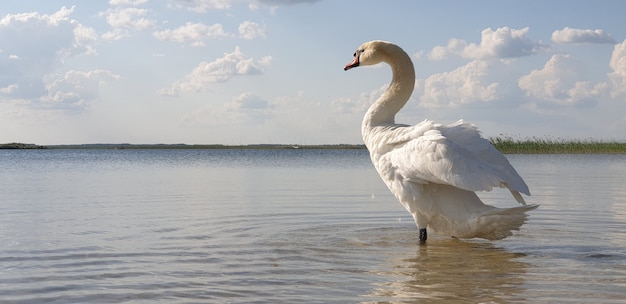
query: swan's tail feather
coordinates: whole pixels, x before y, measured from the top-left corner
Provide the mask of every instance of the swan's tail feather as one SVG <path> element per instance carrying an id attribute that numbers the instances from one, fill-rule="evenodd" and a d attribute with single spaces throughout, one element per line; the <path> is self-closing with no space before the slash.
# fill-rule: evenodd
<path id="1" fill-rule="evenodd" d="M 485 239 L 494 240 L 502 239 L 512 235 L 512 231 L 517 230 L 527 221 L 528 216 L 526 212 L 536 209 L 538 205 L 526 205 L 513 208 L 501 209 L 503 208 L 495 208 L 487 211 L 481 214 L 478 219 L 478 228 L 476 232 L 476 237 L 485 238 Z"/>
<path id="2" fill-rule="evenodd" d="M 510 191 L 513 196 L 517 202 L 521 204 L 522 205 L 526 205 L 526 203 L 524 199 L 518 191 L 514 190 L 513 190 L 509 188 Z"/>

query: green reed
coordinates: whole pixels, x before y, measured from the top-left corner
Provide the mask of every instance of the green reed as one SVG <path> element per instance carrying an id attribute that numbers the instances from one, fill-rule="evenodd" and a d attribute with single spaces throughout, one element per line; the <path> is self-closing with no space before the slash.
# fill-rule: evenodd
<path id="1" fill-rule="evenodd" d="M 596 139 L 578 140 L 568 140 L 560 138 L 544 138 L 536 137 L 521 139 L 517 139 L 510 136 L 501 136 L 495 137 L 490 137 L 489 140 L 497 149 L 503 153 L 514 154 L 577 154 L 626 153 L 626 142 L 594 140 Z"/>

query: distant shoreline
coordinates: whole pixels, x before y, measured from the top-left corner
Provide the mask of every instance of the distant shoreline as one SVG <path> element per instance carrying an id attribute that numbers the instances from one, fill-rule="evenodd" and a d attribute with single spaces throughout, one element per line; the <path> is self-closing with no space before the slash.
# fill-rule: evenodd
<path id="1" fill-rule="evenodd" d="M 501 152 L 505 154 L 626 154 L 626 142 L 607 142 L 591 140 L 564 140 L 542 139 L 535 138 L 522 140 L 518 140 L 507 137 L 496 137 L 494 138 L 489 138 L 490 142 Z M 0 144 L 0 149 L 366 149 L 365 145 L 361 144 L 332 144 L 310 145 L 282 144 L 261 144 L 239 145 L 207 144 L 130 144 L 126 143 L 120 144 L 85 144 L 63 145 L 42 145 L 19 143 L 7 143 L 5 144 Z"/>
<path id="2" fill-rule="evenodd" d="M 0 144 L 0 149 L 365 149 L 365 146 L 361 144 L 335 144 L 313 145 L 278 144 L 262 144 L 240 145 L 205 144 L 130 144 L 126 143 L 120 144 L 79 144 L 57 145 L 42 145 L 18 143 L 8 143 L 6 144 Z"/>

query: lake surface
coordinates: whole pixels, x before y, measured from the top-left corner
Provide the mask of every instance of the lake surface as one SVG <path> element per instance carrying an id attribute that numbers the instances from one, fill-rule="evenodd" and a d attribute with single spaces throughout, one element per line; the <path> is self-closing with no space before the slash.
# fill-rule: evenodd
<path id="1" fill-rule="evenodd" d="M 371 165 L 366 150 L 0 150 L 0 303 L 526 303 L 624 303 L 626 296 L 626 155 L 507 155 L 532 190 L 528 202 L 542 205 L 530 215 L 528 223 L 511 237 L 500 241 L 460 240 L 431 233 L 427 246 L 418 246 L 418 231 L 409 215 L 386 189 Z M 480 194 L 488 203 L 503 207 L 517 204 L 505 190 Z"/>

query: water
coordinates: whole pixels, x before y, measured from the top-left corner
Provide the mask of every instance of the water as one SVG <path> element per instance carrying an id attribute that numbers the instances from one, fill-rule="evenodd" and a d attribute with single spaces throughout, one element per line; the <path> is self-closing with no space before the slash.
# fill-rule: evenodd
<path id="1" fill-rule="evenodd" d="M 533 192 L 528 202 L 541 204 L 521 231 L 502 241 L 462 240 L 431 234 L 426 246 L 418 246 L 416 226 L 380 181 L 364 150 L 298 150 L 0 150 L 0 303 L 428 303 L 587 303 L 625 303 L 626 291 L 626 155 L 508 155 Z M 484 199 L 497 206 L 515 206 L 505 190 L 481 194 Z"/>

